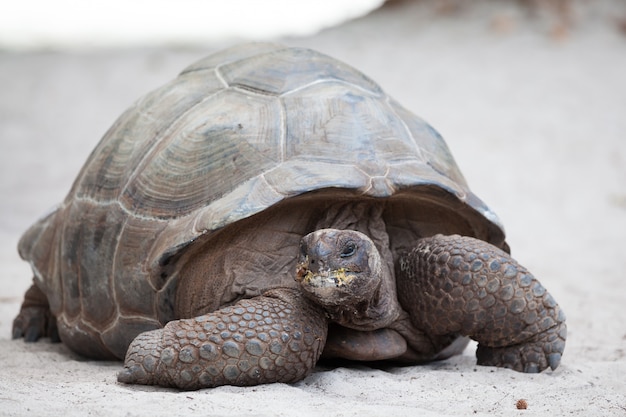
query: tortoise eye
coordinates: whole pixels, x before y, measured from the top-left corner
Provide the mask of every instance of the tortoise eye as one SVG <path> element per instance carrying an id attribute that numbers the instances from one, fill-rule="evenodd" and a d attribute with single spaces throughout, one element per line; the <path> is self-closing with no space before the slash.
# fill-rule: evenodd
<path id="1" fill-rule="evenodd" d="M 340 255 L 341 258 L 345 258 L 353 256 L 356 252 L 357 246 L 356 248 L 356 244 L 352 242 L 348 242 L 343 248 Z"/>

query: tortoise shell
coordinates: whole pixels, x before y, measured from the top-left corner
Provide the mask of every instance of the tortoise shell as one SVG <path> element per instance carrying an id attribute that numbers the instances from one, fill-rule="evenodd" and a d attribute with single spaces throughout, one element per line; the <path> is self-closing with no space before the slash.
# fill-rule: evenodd
<path id="1" fill-rule="evenodd" d="M 63 203 L 51 214 L 37 222 L 24 235 L 19 245 L 20 255 L 31 263 L 37 283 L 47 294 L 53 314 L 57 316 L 61 338 L 75 350 L 90 356 L 123 358 L 129 342 L 138 333 L 160 327 L 175 317 L 173 305 L 180 258 L 195 242 L 208 240 L 218 231 L 284 202 L 305 194 L 323 198 L 325 189 L 337 195 L 377 199 L 408 198 L 410 210 L 389 214 L 398 220 L 408 211 L 420 212 L 420 201 L 429 203 L 442 213 L 430 232 L 461 232 L 505 248 L 504 233 L 496 215 L 469 190 L 443 139 L 434 129 L 386 95 L 376 83 L 352 67 L 313 50 L 269 44 L 247 44 L 216 53 L 186 68 L 177 78 L 139 100 L 116 121 L 91 154 Z M 95 337 L 99 348 L 85 353 L 82 346 L 92 344 Z M 442 226 L 447 218 L 451 219 L 449 227 Z"/>

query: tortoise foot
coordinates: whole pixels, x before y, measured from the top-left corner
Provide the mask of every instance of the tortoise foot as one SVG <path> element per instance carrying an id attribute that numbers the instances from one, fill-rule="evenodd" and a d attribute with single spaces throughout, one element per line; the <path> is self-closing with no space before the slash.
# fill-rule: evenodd
<path id="1" fill-rule="evenodd" d="M 286 291 L 273 290 L 263 296 L 241 301 L 236 304 L 196 318 L 172 321 L 163 328 L 141 334 L 130 344 L 125 361 L 125 368 L 118 376 L 118 382 L 176 387 L 188 390 L 227 385 L 247 386 L 274 382 L 295 382 L 302 379 L 312 370 L 322 351 L 326 338 L 327 324 L 322 312 L 307 301 Z"/>
<path id="2" fill-rule="evenodd" d="M 60 342 L 55 316 L 51 313 L 46 296 L 38 287 L 33 284 L 27 291 L 19 313 L 13 322 L 12 331 L 12 339 L 23 338 L 25 342 L 35 342 L 44 337 L 49 337 L 52 342 Z"/>
<path id="3" fill-rule="evenodd" d="M 503 367 L 526 373 L 537 373 L 543 371 L 549 367 L 553 370 L 559 366 L 565 346 L 566 334 L 567 330 L 564 322 L 559 324 L 521 344 L 501 347 L 491 347 L 479 344 L 476 354 L 479 365 Z"/>

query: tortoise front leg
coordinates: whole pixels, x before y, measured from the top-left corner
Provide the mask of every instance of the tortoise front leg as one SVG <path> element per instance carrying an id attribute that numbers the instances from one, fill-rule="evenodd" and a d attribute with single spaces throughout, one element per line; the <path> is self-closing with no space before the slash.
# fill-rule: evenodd
<path id="1" fill-rule="evenodd" d="M 458 334 L 470 337 L 479 342 L 477 353 L 478 364 L 505 367 L 524 372 L 539 372 L 549 367 L 555 369 L 559 364 L 565 345 L 566 333 L 565 316 L 553 298 L 533 276 L 506 253 L 480 240 L 467 237 L 438 235 L 431 238 L 420 239 L 416 248 L 400 259 L 397 269 L 398 298 L 404 309 L 408 311 L 414 326 L 432 335 Z"/>
<path id="2" fill-rule="evenodd" d="M 152 385 L 171 386 L 188 390 L 225 385 L 245 386 L 276 382 L 293 382 L 303 379 L 313 368 L 322 352 L 326 338 L 328 325 L 322 310 L 291 290 L 272 290 L 257 298 L 241 300 L 236 304 L 196 318 L 172 321 L 161 329 L 140 334 L 131 344 L 126 355 L 125 368 L 118 376 L 119 382 Z"/>

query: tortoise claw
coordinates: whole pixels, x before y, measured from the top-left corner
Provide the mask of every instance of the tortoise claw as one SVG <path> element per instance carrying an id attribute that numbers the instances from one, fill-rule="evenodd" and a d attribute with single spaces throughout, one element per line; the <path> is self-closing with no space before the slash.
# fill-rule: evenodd
<path id="1" fill-rule="evenodd" d="M 27 327 L 25 331 L 24 332 L 23 338 L 25 342 L 29 342 L 30 343 L 38 341 L 41 338 L 42 334 L 41 330 L 40 330 L 39 326 L 35 326 L 31 327 Z"/>
<path id="2" fill-rule="evenodd" d="M 549 365 L 552 370 L 555 370 L 560 364 L 561 359 L 563 354 L 559 353 L 554 353 L 547 356 L 548 362 Z"/>
<path id="3" fill-rule="evenodd" d="M 147 379 L 146 371 L 139 365 L 134 365 L 126 368 L 118 373 L 117 378 L 118 382 L 128 384 L 135 384 Z"/>
<path id="4" fill-rule="evenodd" d="M 56 325 L 56 318 L 51 315 L 48 307 L 22 307 L 20 312 L 13 322 L 12 335 L 13 339 L 23 338 L 25 342 L 31 343 L 35 342 L 44 337 L 50 337 L 52 342 L 56 342 L 60 341 Z"/>

